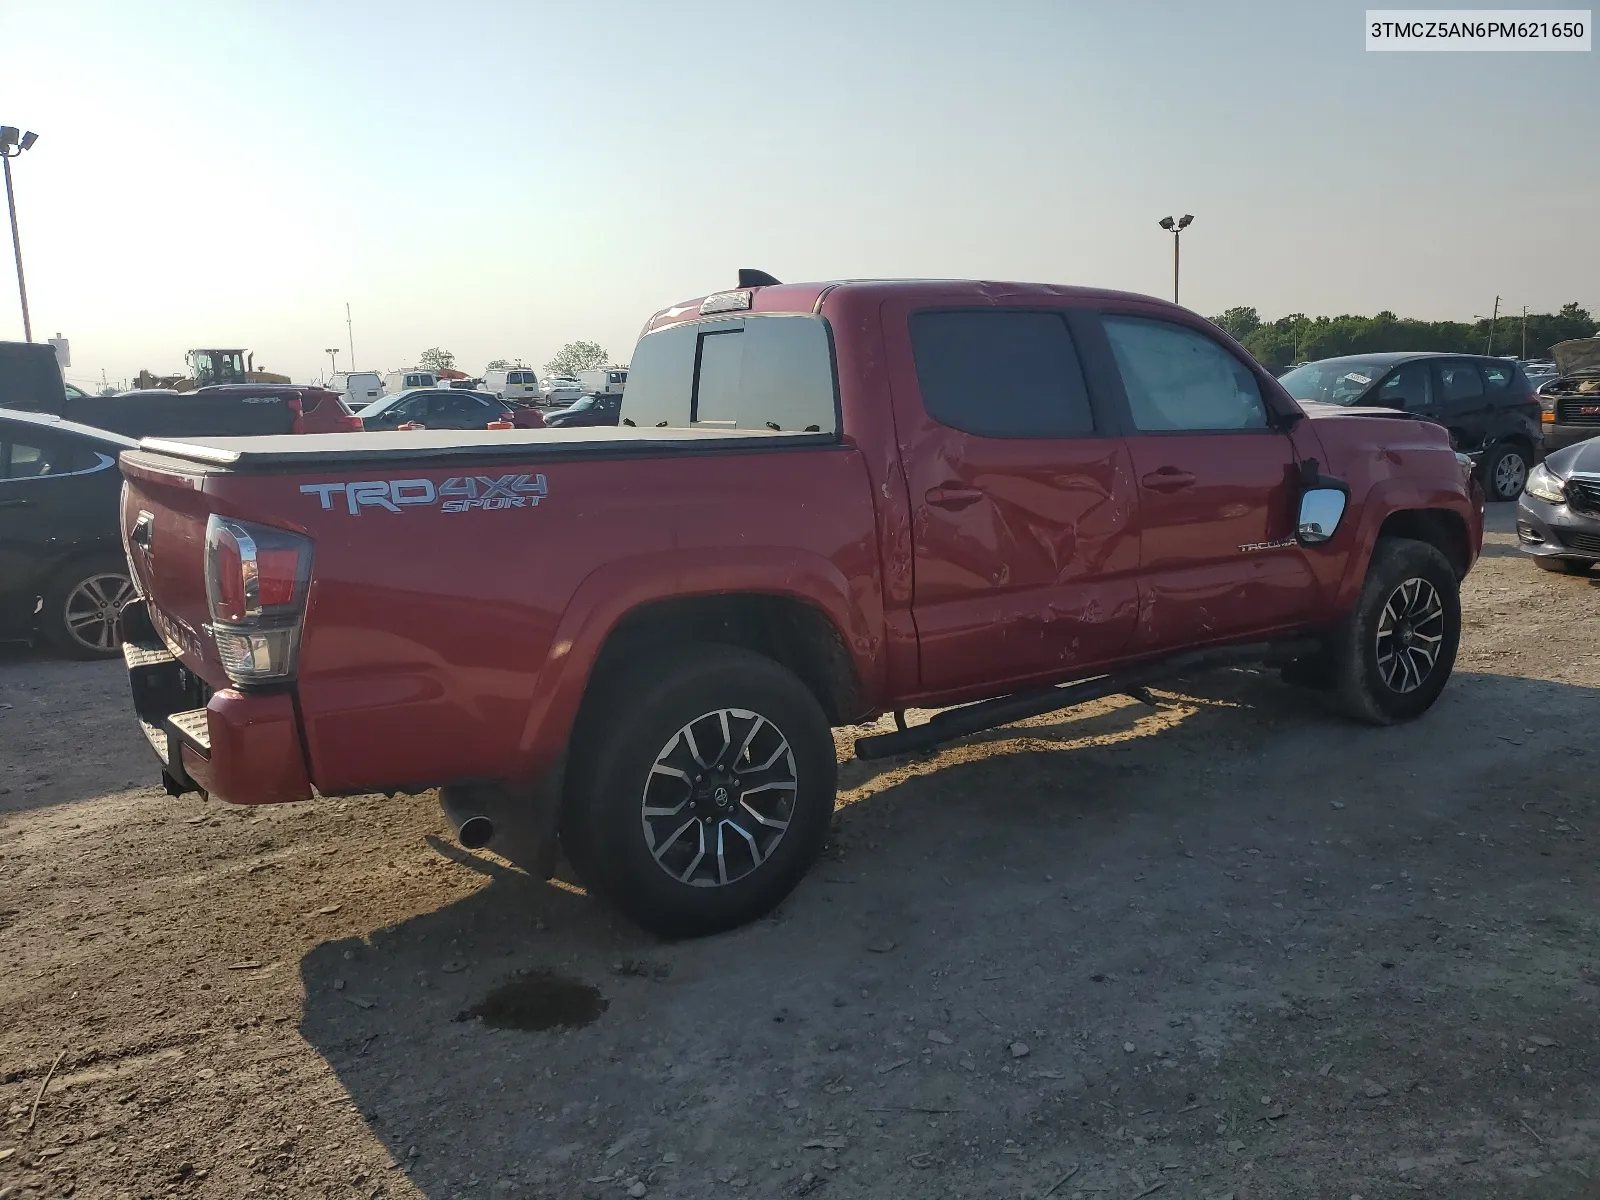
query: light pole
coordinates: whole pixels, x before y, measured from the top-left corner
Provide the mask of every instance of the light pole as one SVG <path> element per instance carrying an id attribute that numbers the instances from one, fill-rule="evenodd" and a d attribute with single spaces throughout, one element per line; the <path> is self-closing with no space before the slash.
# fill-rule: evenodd
<path id="1" fill-rule="evenodd" d="M 1495 328 L 1498 317 L 1498 310 L 1501 298 L 1497 294 L 1495 298 L 1491 316 L 1487 319 L 1475 313 L 1474 320 L 1489 320 L 1488 334 L 1485 355 L 1492 356 Z"/>
<path id="2" fill-rule="evenodd" d="M 22 152 L 31 148 L 39 136 L 32 131 L 22 132 L 16 127 L 4 126 L 0 128 L 0 155 L 4 160 L 3 168 L 24 328 L 25 340 L 31 342 L 31 323 L 28 306 L 15 205 L 10 161 Z"/>
<path id="3" fill-rule="evenodd" d="M 1188 227 L 1194 219 L 1193 214 L 1186 214 L 1176 220 L 1170 215 L 1160 220 L 1159 225 L 1173 234 L 1174 240 L 1173 281 L 1173 295 L 1174 303 L 1178 303 L 1179 283 L 1180 240 L 1182 230 Z"/>
<path id="4" fill-rule="evenodd" d="M 339 352 L 339 348 L 326 348 L 325 351 L 330 357 L 330 380 L 332 375 L 337 373 L 336 366 L 336 356 Z"/>

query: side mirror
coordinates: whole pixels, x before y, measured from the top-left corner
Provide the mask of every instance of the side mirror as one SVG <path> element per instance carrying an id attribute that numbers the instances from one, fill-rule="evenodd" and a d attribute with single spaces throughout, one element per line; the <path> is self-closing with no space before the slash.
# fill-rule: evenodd
<path id="1" fill-rule="evenodd" d="M 1347 495 L 1342 489 L 1313 486 L 1302 494 L 1296 530 L 1297 541 L 1303 546 L 1312 546 L 1326 543 L 1334 536 L 1347 504 Z"/>

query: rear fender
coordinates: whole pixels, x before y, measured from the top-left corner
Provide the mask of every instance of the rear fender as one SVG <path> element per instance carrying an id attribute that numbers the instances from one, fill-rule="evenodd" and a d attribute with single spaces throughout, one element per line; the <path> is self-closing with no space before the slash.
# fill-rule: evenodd
<path id="1" fill-rule="evenodd" d="M 593 667 L 608 636 L 631 611 L 664 600 L 739 593 L 784 596 L 813 605 L 831 621 L 852 661 L 863 702 L 874 707 L 884 690 L 882 597 L 873 579 L 850 580 L 825 557 L 792 549 L 755 547 L 746 549 L 703 548 L 657 552 L 608 563 L 584 578 L 564 611 L 538 678 L 520 749 L 533 774 L 560 756 L 569 737 Z"/>

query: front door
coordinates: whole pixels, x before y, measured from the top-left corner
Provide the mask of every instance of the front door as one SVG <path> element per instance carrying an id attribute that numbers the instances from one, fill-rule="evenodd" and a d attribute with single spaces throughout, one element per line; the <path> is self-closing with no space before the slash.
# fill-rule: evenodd
<path id="1" fill-rule="evenodd" d="M 1293 625 L 1314 608 L 1315 584 L 1293 532 L 1298 490 L 1296 456 L 1288 434 L 1273 426 L 1255 374 L 1226 348 L 1198 329 L 1165 320 L 1107 313 L 1101 322 L 1126 396 L 1129 445 L 1140 513 L 1140 617 L 1133 644 L 1137 650 L 1155 652 L 1252 637 Z"/>
<path id="2" fill-rule="evenodd" d="M 1124 441 L 1091 403 L 1069 317 L 1065 312 L 1005 306 L 972 307 L 970 293 L 956 300 L 968 307 L 913 309 L 906 300 L 884 305 L 896 427 L 912 512 L 913 608 L 919 643 L 921 685 L 929 694 L 1068 678 L 1118 656 L 1130 640 L 1137 611 L 1137 522 Z"/>

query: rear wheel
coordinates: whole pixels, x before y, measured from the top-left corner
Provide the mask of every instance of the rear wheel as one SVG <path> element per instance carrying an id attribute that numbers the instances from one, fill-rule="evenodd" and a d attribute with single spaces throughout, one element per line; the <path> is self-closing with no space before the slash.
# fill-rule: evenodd
<path id="1" fill-rule="evenodd" d="M 1433 545 L 1410 539 L 1391 538 L 1378 541 L 1356 606 L 1340 625 L 1329 645 L 1334 671 L 1334 694 L 1341 709 L 1352 718 L 1372 724 L 1390 724 L 1418 717 L 1433 704 L 1449 679 L 1460 639 L 1459 582 L 1447 558 Z"/>
<path id="2" fill-rule="evenodd" d="M 1526 483 L 1530 467 L 1531 453 L 1518 443 L 1502 443 L 1491 448 L 1485 457 L 1482 470 L 1485 489 L 1490 499 L 1503 502 L 1516 500 L 1521 494 Z"/>
<path id="3" fill-rule="evenodd" d="M 1581 575 L 1589 572 L 1595 563 L 1585 560 L 1545 557 L 1540 557 L 1533 559 L 1539 567 L 1547 571 L 1572 575 Z"/>
<path id="4" fill-rule="evenodd" d="M 133 596 L 134 591 L 125 560 L 113 555 L 105 555 L 72 564 L 58 576 L 46 592 L 40 616 L 42 637 L 57 651 L 71 657 L 86 659 L 113 657 L 121 653 L 121 610 Z"/>
<path id="5" fill-rule="evenodd" d="M 731 646 L 701 645 L 654 657 L 613 678 L 586 708 L 576 742 L 573 782 L 561 827 L 566 856 L 587 884 L 601 891 L 639 925 L 664 936 L 698 936 L 737 927 L 770 911 L 794 888 L 826 843 L 835 798 L 836 757 L 829 725 L 815 698 L 792 673 L 763 656 Z"/>

